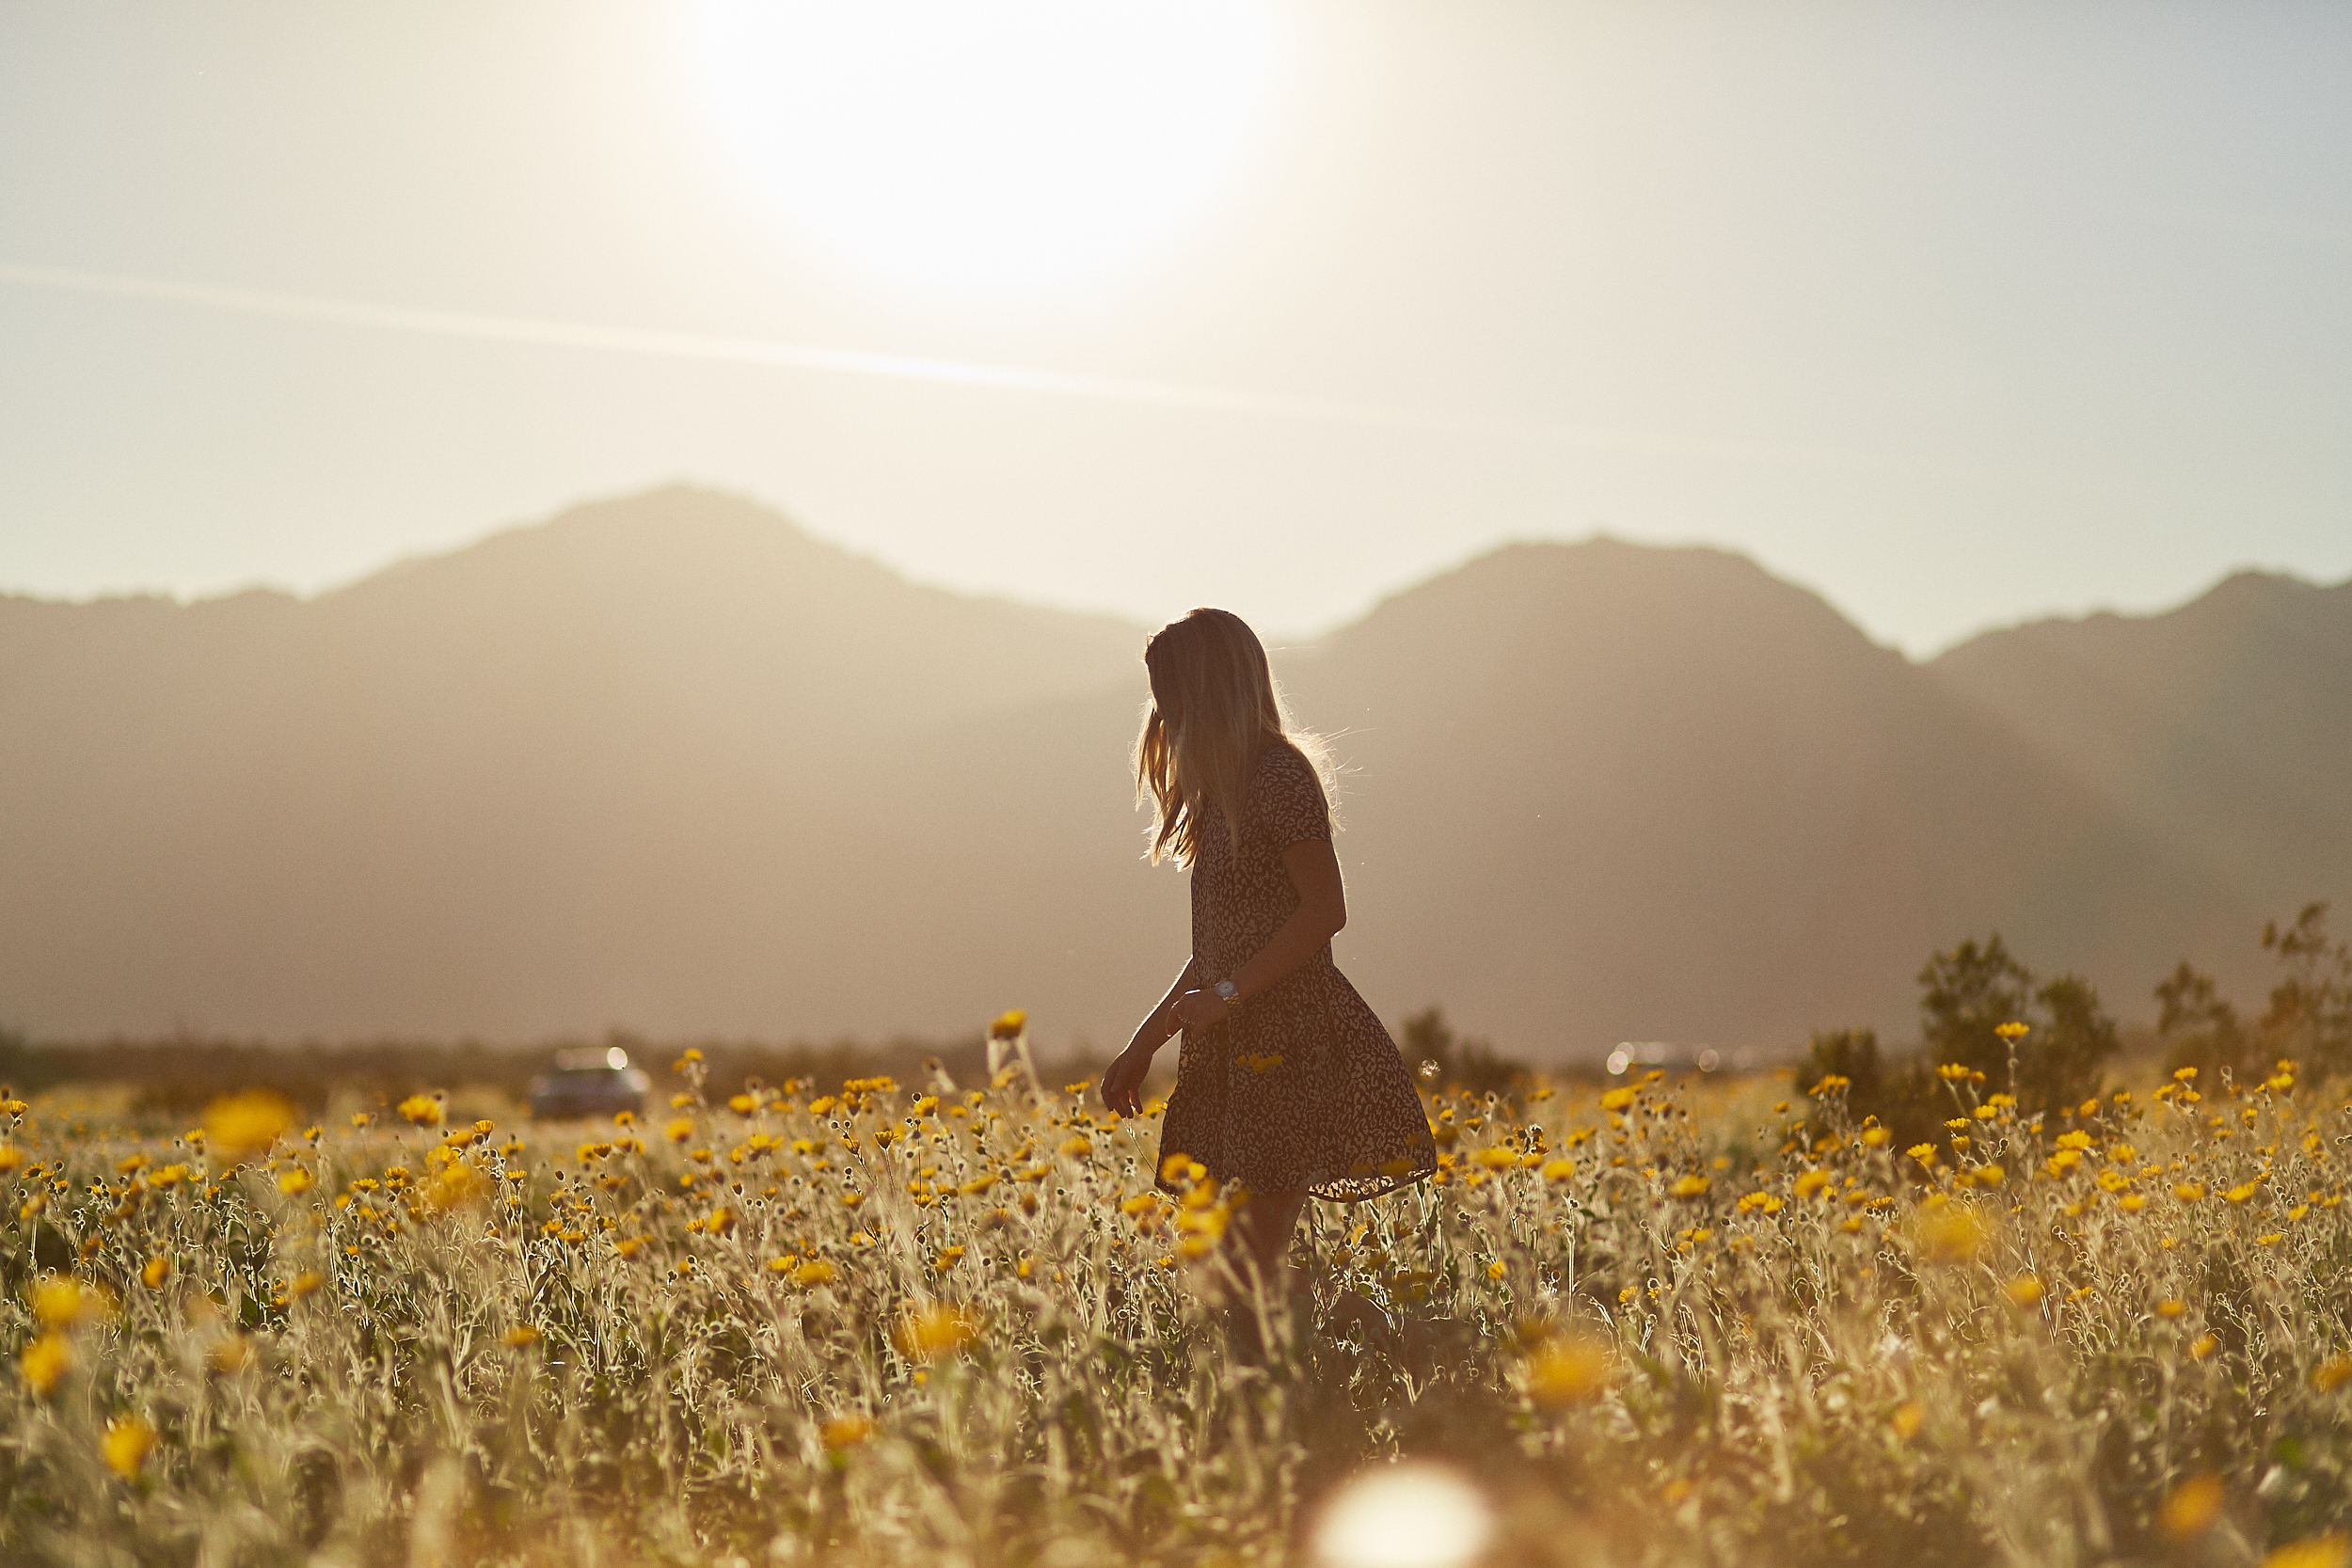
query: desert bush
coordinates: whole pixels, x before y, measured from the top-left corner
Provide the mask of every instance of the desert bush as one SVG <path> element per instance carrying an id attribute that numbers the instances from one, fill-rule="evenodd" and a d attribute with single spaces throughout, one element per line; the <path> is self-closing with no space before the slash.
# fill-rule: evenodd
<path id="1" fill-rule="evenodd" d="M 1502 1054 L 1488 1040 L 1460 1038 L 1445 1021 L 1441 1008 L 1434 1006 L 1406 1018 L 1400 1032 L 1402 1053 L 1408 1067 L 1434 1088 L 1460 1087 L 1478 1095 L 1507 1090 L 1533 1078 L 1527 1063 Z"/>
<path id="2" fill-rule="evenodd" d="M 2285 973 L 2272 990 L 2259 1026 L 2268 1047 L 2312 1062 L 2326 1071 L 2352 1070 L 2352 944 L 2331 937 L 2327 927 L 2328 903 L 2307 904 L 2295 923 L 2282 929 L 2275 923 L 2266 924 L 2261 939 L 2264 948 L 2274 953 Z"/>
<path id="3" fill-rule="evenodd" d="M 1922 1045 L 1899 1060 L 1886 1061 L 1871 1030 L 1823 1033 L 1813 1036 L 1805 1069 L 1807 1084 L 1834 1077 L 1843 1081 L 1845 1103 L 1856 1117 L 1876 1119 L 1909 1145 L 1931 1135 L 1949 1114 L 1949 1097 L 1943 1085 L 1955 1068 L 2011 1097 L 2026 1115 L 2049 1115 L 2099 1095 L 2104 1069 L 2120 1049 L 2117 1026 L 2102 1010 L 2095 987 L 2074 974 L 2041 980 L 2009 951 L 1998 932 L 1980 942 L 1971 939 L 1931 956 L 1918 974 Z"/>
<path id="4" fill-rule="evenodd" d="M 2281 970 L 2260 1017 L 2244 1022 L 2233 1005 L 2220 995 L 2213 978 L 2185 959 L 2153 991 L 2160 1008 L 2158 1034 L 2167 1046 L 2167 1067 L 2193 1066 L 2210 1073 L 2228 1072 L 2236 1077 L 2265 1077 L 2277 1057 L 2306 1060 L 2326 1072 L 2352 1071 L 2352 946 L 2331 936 L 2327 926 L 2328 903 L 2307 904 L 2292 925 L 2265 924 L 2261 945 L 2274 955 Z"/>
<path id="5" fill-rule="evenodd" d="M 2244 1077 L 2263 1064 L 2264 1040 L 2241 1022 L 2233 1006 L 2218 994 L 2215 979 L 2185 959 L 2153 990 L 2159 1007 L 2157 1034 L 2165 1048 L 2164 1065 L 2168 1070 L 2189 1066 L 2217 1077 L 2225 1071 L 2234 1077 Z"/>
<path id="6" fill-rule="evenodd" d="M 1980 944 L 1969 940 L 1932 957 L 1920 973 L 1922 1033 L 1927 1065 L 1959 1064 L 2007 1088 L 2027 1114 L 2053 1112 L 2099 1094 L 2101 1070 L 2118 1051 L 2117 1025 L 2102 1012 L 2095 987 L 2072 973 L 2041 982 L 2007 950 L 1996 932 Z M 2028 1033 L 2004 1032 L 2004 1025 L 2026 1022 Z"/>

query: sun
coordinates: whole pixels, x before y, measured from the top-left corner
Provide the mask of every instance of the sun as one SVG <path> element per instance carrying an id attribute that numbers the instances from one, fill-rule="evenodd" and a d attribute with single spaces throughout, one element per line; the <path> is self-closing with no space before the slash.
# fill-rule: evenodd
<path id="1" fill-rule="evenodd" d="M 731 150 L 791 225 L 865 271 L 925 290 L 964 294 L 1048 293 L 1103 275 L 1162 246 L 1197 214 L 1229 174 L 1259 117 L 1268 71 L 1271 29 L 1260 0 L 708 0 L 696 11 L 694 43 L 703 95 Z"/>

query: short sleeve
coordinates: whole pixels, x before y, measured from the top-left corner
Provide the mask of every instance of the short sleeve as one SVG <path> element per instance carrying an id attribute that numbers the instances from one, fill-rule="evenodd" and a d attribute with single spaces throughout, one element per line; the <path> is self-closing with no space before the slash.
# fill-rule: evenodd
<path id="1" fill-rule="evenodd" d="M 1330 840 L 1331 834 L 1328 808 L 1321 784 L 1311 766 L 1286 746 L 1273 749 L 1259 768 L 1251 811 L 1268 844 L 1278 851 L 1308 839 Z"/>

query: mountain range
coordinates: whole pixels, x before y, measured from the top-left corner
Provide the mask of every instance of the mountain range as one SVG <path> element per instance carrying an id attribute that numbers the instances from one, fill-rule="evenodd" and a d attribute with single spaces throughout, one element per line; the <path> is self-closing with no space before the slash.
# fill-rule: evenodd
<path id="1" fill-rule="evenodd" d="M 1118 1045 L 1185 955 L 1184 877 L 1146 865 L 1127 757 L 1144 695 L 1137 626 L 917 586 L 738 497 L 678 486 L 585 507 L 307 599 L 259 591 L 209 601 L 0 599 L 0 1022 L 49 1038 L 188 1030 L 275 1037 L 535 1038 L 624 1027 L 658 1037 L 811 1038 L 957 1034 L 1020 1004 L 1052 1044 Z M 2087 973 L 2128 1018 L 2176 958 L 2193 957 L 2243 996 L 2261 987 L 2260 924 L 2352 884 L 2352 587 L 2243 573 L 2171 613 L 2045 621 L 1984 635 L 1922 664 L 1874 643 L 1821 599 L 1728 552 L 1596 541 L 1507 546 L 1397 594 L 1313 645 L 1273 650 L 1295 719 L 1332 738 L 1351 914 L 1339 958 L 1385 1018 L 1439 1002 L 1464 1029 L 1536 1059 L 1592 1059 L 1624 1038 L 1794 1050 L 1811 1029 L 1861 1023 L 1907 1034 L 1915 973 L 1931 950 L 1994 928 L 2039 968 Z"/>

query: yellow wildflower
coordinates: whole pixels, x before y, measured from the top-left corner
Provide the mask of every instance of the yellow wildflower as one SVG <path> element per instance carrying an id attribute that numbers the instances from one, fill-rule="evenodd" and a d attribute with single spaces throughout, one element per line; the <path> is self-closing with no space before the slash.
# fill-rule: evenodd
<path id="1" fill-rule="evenodd" d="M 206 1110 L 201 1142 L 210 1153 L 230 1164 L 240 1163 L 264 1151 L 296 1121 L 293 1106 L 282 1097 L 266 1089 L 252 1089 L 217 1099 Z"/>
<path id="2" fill-rule="evenodd" d="M 71 1327 L 99 1314 L 98 1298 L 74 1279 L 62 1275 L 53 1275 L 39 1282 L 31 1293 L 31 1305 L 35 1316 L 44 1328 L 56 1330 Z"/>
<path id="3" fill-rule="evenodd" d="M 476 1202 L 487 1196 L 491 1183 L 474 1166 L 459 1161 L 442 1166 L 423 1187 L 421 1196 L 423 1206 L 434 1213 L 445 1213 Z"/>
<path id="4" fill-rule="evenodd" d="M 2167 1497 L 2157 1511 L 2157 1524 L 2164 1534 L 2175 1540 L 2188 1540 L 2203 1533 L 2218 1515 L 2225 1498 L 2224 1487 L 2218 1477 L 2204 1472 L 2185 1480 Z"/>
<path id="5" fill-rule="evenodd" d="M 876 1423 L 869 1418 L 861 1414 L 849 1414 L 834 1418 L 823 1423 L 820 1429 L 820 1438 L 828 1449 L 837 1451 L 861 1445 L 870 1440 L 877 1431 Z"/>
<path id="6" fill-rule="evenodd" d="M 63 1333 L 53 1330 L 37 1338 L 20 1357 L 20 1369 L 27 1384 L 38 1397 L 48 1398 L 75 1363 L 72 1343 Z"/>
<path id="7" fill-rule="evenodd" d="M 1525 1386 L 1530 1399 L 1538 1405 L 1552 1408 L 1583 1402 L 1597 1397 L 1606 1389 L 1614 1373 L 1614 1362 L 1608 1342 L 1584 1333 L 1549 1337 L 1525 1365 Z"/>
<path id="8" fill-rule="evenodd" d="M 413 1124 L 421 1126 L 438 1126 L 443 1119 L 444 1108 L 441 1100 L 432 1096 L 418 1094 L 409 1097 L 399 1103 L 397 1110 L 400 1115 Z"/>
<path id="9" fill-rule="evenodd" d="M 1991 1237 L 1988 1226 L 1973 1208 L 1956 1203 L 1938 1206 L 1922 1214 L 1915 1227 L 1915 1240 L 1919 1256 L 1925 1260 L 1942 1263 L 1963 1263 L 1975 1259 Z"/>
<path id="10" fill-rule="evenodd" d="M 2340 1532 L 2328 1536 L 2307 1539 L 2274 1548 L 2262 1560 L 2260 1568 L 2352 1568 L 2352 1537 Z"/>
<path id="11" fill-rule="evenodd" d="M 911 1360 L 927 1361 L 964 1349 L 978 1338 L 982 1322 L 976 1313 L 953 1306 L 936 1305 L 909 1314 L 899 1324 L 894 1337 L 899 1351 Z"/>
<path id="12" fill-rule="evenodd" d="M 135 1481 L 157 1438 L 154 1429 L 143 1418 L 134 1416 L 110 1421 L 101 1442 L 102 1454 L 107 1466 L 125 1481 Z"/>

